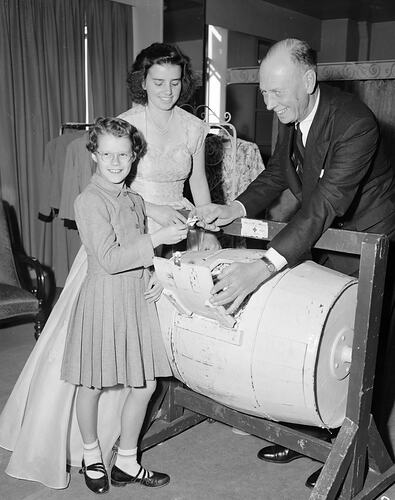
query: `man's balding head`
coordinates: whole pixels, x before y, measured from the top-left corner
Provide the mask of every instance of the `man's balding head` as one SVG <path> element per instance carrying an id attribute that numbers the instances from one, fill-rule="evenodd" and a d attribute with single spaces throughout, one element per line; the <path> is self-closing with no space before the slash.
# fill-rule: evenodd
<path id="1" fill-rule="evenodd" d="M 316 98 L 316 54 L 306 42 L 295 39 L 285 39 L 273 45 L 269 50 L 260 67 L 260 86 L 267 108 L 274 111 L 281 122 L 288 123 L 300 121 L 307 117 L 314 106 Z"/>
<path id="2" fill-rule="evenodd" d="M 280 52 L 287 53 L 293 63 L 307 69 L 313 69 L 316 73 L 317 65 L 317 60 L 316 53 L 306 41 L 293 38 L 287 38 L 276 43 L 267 51 L 266 58 Z"/>

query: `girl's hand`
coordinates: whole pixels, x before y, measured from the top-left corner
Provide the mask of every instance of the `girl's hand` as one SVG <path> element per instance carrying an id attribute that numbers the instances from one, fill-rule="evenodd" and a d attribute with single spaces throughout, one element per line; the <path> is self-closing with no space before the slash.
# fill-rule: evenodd
<path id="1" fill-rule="evenodd" d="M 155 273 L 154 272 L 150 278 L 147 288 L 147 289 L 144 294 L 145 299 L 149 302 L 155 302 L 159 299 L 161 294 L 163 290 L 162 286 L 158 280 Z"/>
<path id="2" fill-rule="evenodd" d="M 188 227 L 185 223 L 178 222 L 163 228 L 155 232 L 151 235 L 151 239 L 154 247 L 164 244 L 170 245 L 179 243 L 187 237 Z"/>
<path id="3" fill-rule="evenodd" d="M 170 226 L 179 222 L 186 223 L 186 218 L 174 208 L 170 206 L 164 205 L 163 206 L 151 204 L 147 204 L 147 214 L 159 224 L 164 227 Z"/>

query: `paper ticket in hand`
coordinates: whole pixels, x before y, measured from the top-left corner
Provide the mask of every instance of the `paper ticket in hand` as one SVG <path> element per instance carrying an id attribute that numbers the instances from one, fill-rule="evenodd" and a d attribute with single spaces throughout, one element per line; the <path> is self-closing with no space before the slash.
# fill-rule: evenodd
<path id="1" fill-rule="evenodd" d="M 199 221 L 199 217 L 197 216 L 191 216 L 187 218 L 186 225 L 191 228 Z"/>

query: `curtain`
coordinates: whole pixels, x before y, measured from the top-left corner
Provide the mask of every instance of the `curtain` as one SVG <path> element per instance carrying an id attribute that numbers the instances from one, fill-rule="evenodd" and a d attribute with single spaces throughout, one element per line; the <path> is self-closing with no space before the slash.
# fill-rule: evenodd
<path id="1" fill-rule="evenodd" d="M 0 0 L 0 66 L 2 75 L 0 81 L 0 182 L 3 198 L 14 206 L 19 220 L 21 235 L 26 251 L 32 255 L 38 255 L 40 223 L 37 217 L 38 211 L 40 170 L 44 160 L 44 149 L 47 142 L 59 133 L 60 124 L 65 121 L 85 121 L 84 64 L 84 32 L 85 0 Z"/>
<path id="2" fill-rule="evenodd" d="M 126 80 L 128 70 L 133 61 L 133 28 L 132 7 L 124 4 L 107 0 L 88 0 L 86 14 L 88 37 L 88 53 L 91 95 L 92 95 L 92 112 L 91 119 L 100 116 L 115 116 L 127 110 L 131 105 L 128 96 Z"/>

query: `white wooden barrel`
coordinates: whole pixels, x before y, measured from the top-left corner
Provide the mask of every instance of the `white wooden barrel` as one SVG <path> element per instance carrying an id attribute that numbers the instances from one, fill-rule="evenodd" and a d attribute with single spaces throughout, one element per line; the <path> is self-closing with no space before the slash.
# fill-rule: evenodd
<path id="1" fill-rule="evenodd" d="M 281 272 L 259 288 L 251 297 L 243 310 L 236 315 L 237 322 L 231 328 L 214 319 L 201 314 L 191 313 L 191 307 L 185 312 L 179 305 L 187 294 L 182 288 L 163 295 L 157 305 L 165 346 L 176 377 L 190 388 L 223 404 L 246 413 L 279 421 L 332 428 L 340 426 L 345 415 L 358 280 L 308 261 Z M 176 272 L 183 275 L 183 267 L 188 259 L 188 251 L 182 258 Z M 230 261 L 231 250 L 224 250 L 225 261 Z M 240 260 L 240 250 L 235 250 L 236 260 Z M 221 260 L 221 251 L 215 254 L 216 261 Z M 211 264 L 206 251 L 204 263 Z"/>

